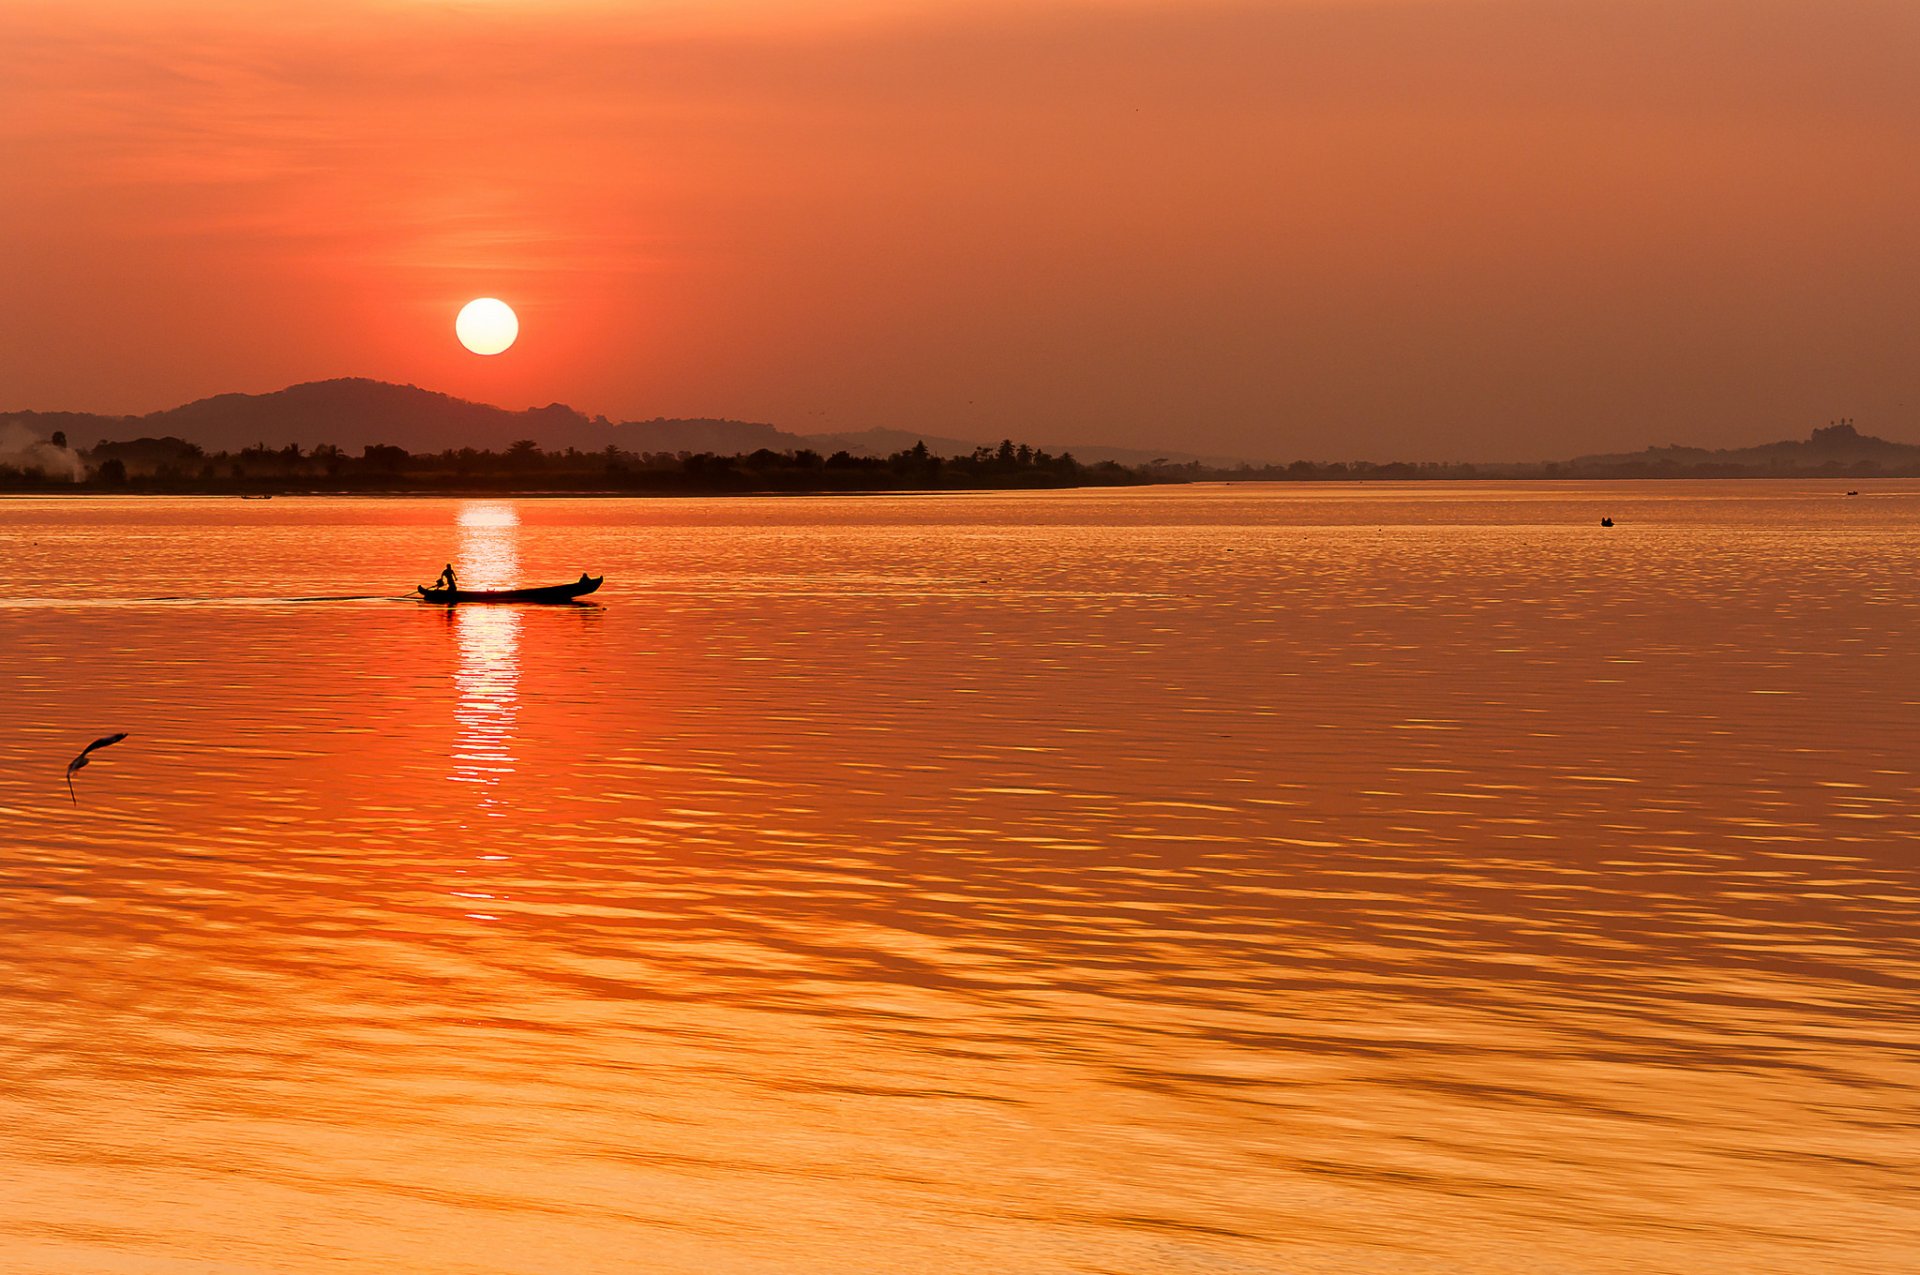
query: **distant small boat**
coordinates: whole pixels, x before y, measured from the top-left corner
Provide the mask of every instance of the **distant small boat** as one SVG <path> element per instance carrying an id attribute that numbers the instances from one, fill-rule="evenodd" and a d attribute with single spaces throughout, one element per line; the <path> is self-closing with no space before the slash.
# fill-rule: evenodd
<path id="1" fill-rule="evenodd" d="M 417 591 L 424 602 L 448 605 L 467 603 L 518 603 L 549 604 L 566 603 L 596 591 L 602 584 L 604 577 L 591 577 L 583 574 L 578 581 L 562 585 L 504 590 L 449 590 L 417 585 Z"/>
<path id="2" fill-rule="evenodd" d="M 243 500 L 270 500 L 274 497 L 270 494 L 265 495 L 243 495 L 239 498 Z"/>

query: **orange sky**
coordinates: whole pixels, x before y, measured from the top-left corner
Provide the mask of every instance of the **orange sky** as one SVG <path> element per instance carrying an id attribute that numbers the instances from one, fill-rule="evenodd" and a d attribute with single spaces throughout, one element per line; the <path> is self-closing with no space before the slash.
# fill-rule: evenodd
<path id="1" fill-rule="evenodd" d="M 1909 0 L 1177 0 L 675 2 L 342 0 L 306 16 L 233 0 L 7 0 L 0 11 L 0 407 L 144 411 L 212 393 L 348 374 L 405 381 L 514 407 L 560 400 L 614 418 L 722 414 L 808 431 L 885 425 L 947 434 L 1162 446 L 1267 457 L 1525 458 L 1678 440 L 1717 444 L 1773 439 L 1848 414 L 1867 431 L 1920 440 L 1920 6 Z M 460 351 L 450 325 L 461 301 L 486 293 L 509 299 L 523 319 L 522 343 L 495 361 Z"/>

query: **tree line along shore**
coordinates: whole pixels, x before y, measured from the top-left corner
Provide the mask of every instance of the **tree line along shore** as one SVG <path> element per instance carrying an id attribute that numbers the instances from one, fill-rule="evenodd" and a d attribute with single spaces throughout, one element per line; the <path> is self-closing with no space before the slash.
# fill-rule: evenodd
<path id="1" fill-rule="evenodd" d="M 432 493 L 726 494 L 1025 489 L 1246 481 L 1276 482 L 1920 477 L 1920 448 L 1861 438 L 1886 454 L 1797 454 L 1768 447 L 1752 458 L 1684 449 L 1530 464 L 1312 462 L 1224 467 L 1162 460 L 1130 465 L 1109 460 L 1092 463 L 1009 440 L 962 455 L 939 456 L 922 442 L 884 457 L 799 449 L 740 452 L 544 449 L 528 438 L 497 451 L 466 448 L 414 453 L 393 445 L 368 445 L 357 456 L 335 445 L 255 447 L 212 452 L 175 437 L 106 441 L 75 451 L 59 432 L 27 449 L 0 453 L 0 492 L 165 494 Z"/>
<path id="2" fill-rule="evenodd" d="M 1165 479 L 1112 462 L 1086 463 L 1008 440 L 963 456 L 941 457 L 920 444 L 882 458 L 810 451 L 631 453 L 612 447 L 596 452 L 542 449 L 534 440 L 522 440 L 499 452 L 466 448 L 415 454 L 395 446 L 369 445 L 356 456 L 336 446 L 249 447 L 236 452 L 209 452 L 184 440 L 168 438 L 101 443 L 82 451 L 67 451 L 69 466 L 0 464 L 0 490 L 171 494 L 386 493 L 441 492 L 717 493 L 1009 489 L 1136 485 Z M 55 435 L 51 445 L 65 450 L 65 439 Z"/>

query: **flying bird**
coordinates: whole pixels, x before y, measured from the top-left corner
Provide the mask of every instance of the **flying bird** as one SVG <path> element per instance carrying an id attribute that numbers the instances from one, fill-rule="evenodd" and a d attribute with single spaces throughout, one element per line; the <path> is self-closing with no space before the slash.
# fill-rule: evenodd
<path id="1" fill-rule="evenodd" d="M 128 733 L 122 732 L 98 738 L 87 746 L 66 767 L 66 778 L 73 804 L 77 807 L 77 795 L 73 792 L 72 775 L 89 764 L 91 754 L 96 750 L 118 743 L 128 738 Z"/>

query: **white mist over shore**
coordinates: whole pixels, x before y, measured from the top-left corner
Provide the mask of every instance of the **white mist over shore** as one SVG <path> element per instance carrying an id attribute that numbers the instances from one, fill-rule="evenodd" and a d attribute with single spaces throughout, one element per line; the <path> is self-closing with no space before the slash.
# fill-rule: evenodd
<path id="1" fill-rule="evenodd" d="M 11 423 L 0 423 L 0 466 L 41 473 L 51 478 L 61 478 L 78 483 L 86 477 L 86 466 L 77 452 L 69 447 L 57 445 L 22 425 Z"/>

